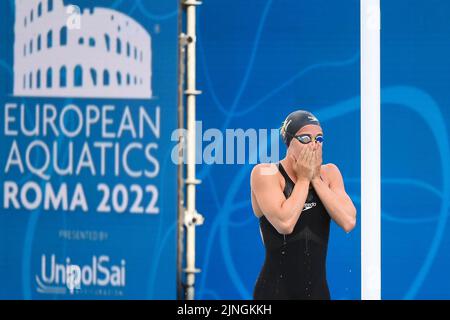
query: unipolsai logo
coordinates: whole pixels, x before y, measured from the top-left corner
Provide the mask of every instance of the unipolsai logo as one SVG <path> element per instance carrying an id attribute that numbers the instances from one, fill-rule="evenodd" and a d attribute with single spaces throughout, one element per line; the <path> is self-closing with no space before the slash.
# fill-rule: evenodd
<path id="1" fill-rule="evenodd" d="M 59 260 L 55 254 L 48 256 L 42 253 L 40 264 L 40 273 L 35 275 L 37 288 L 37 292 L 44 294 L 71 294 L 110 295 L 122 295 L 124 292 L 120 291 L 126 287 L 126 261 L 122 259 L 116 263 L 112 262 L 108 255 L 93 256 L 89 262 L 85 264 L 76 263 L 69 257 Z"/>

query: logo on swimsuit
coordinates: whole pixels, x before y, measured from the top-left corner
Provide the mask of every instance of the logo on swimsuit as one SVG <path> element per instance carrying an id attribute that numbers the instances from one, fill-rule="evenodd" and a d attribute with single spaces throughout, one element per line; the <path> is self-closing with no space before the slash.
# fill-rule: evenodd
<path id="1" fill-rule="evenodd" d="M 305 211 L 310 209 L 316 206 L 316 202 L 312 202 L 310 203 L 306 203 L 305 202 L 304 207 L 302 211 Z"/>

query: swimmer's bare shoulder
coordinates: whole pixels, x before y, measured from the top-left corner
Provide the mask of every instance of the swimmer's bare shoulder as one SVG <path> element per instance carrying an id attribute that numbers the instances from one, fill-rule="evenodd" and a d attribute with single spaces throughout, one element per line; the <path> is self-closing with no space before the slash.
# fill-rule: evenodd
<path id="1" fill-rule="evenodd" d="M 256 217 L 260 217 L 264 214 L 258 200 L 264 197 L 270 196 L 274 191 L 282 189 L 278 168 L 276 164 L 272 163 L 262 163 L 254 166 L 252 170 L 250 179 L 251 191 L 251 199 L 253 211 Z"/>
<path id="2" fill-rule="evenodd" d="M 328 163 L 326 164 L 322 164 L 321 169 L 321 177 L 324 182 L 329 186 L 331 182 L 332 178 L 332 172 L 335 170 L 339 170 L 335 164 L 333 163 Z"/>

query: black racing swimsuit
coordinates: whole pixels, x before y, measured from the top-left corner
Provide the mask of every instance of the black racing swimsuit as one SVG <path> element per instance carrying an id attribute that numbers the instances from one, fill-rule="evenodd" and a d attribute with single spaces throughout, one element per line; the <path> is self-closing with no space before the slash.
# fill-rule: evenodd
<path id="1" fill-rule="evenodd" d="M 265 248 L 265 259 L 264 264 L 256 282 L 253 293 L 253 298 L 257 300 L 264 299 L 282 299 L 286 300 L 295 299 L 322 299 L 329 300 L 330 296 L 326 276 L 326 259 L 329 235 L 330 217 L 313 187 L 311 186 L 302 212 L 291 234 L 281 235 L 271 224 L 264 215 L 259 220 L 262 235 Z M 280 162 L 278 167 L 286 182 L 283 192 L 287 199 L 293 191 L 294 184 L 285 171 Z"/>

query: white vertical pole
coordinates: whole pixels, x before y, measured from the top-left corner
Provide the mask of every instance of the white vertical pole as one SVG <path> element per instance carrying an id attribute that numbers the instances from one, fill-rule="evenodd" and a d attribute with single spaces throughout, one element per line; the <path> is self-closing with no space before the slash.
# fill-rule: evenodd
<path id="1" fill-rule="evenodd" d="M 366 300 L 381 300 L 381 206 L 380 123 L 380 28 L 381 24 L 380 17 L 380 0 L 361 0 L 361 132 L 361 299 Z"/>
<path id="2" fill-rule="evenodd" d="M 200 183 L 196 176 L 196 98 L 201 92 L 196 89 L 196 7 L 202 3 L 196 0 L 183 0 L 186 7 L 186 18 L 187 22 L 186 33 L 186 56 L 187 54 L 186 69 L 187 75 L 185 92 L 186 96 L 187 112 L 187 137 L 186 142 L 187 146 L 186 191 L 186 208 L 184 222 L 186 229 L 186 266 L 185 270 L 186 276 L 186 300 L 194 300 L 194 296 L 195 274 L 201 271 L 195 265 L 196 255 L 195 251 L 196 247 L 196 226 L 203 224 L 203 216 L 198 213 L 196 209 L 196 185 Z"/>

